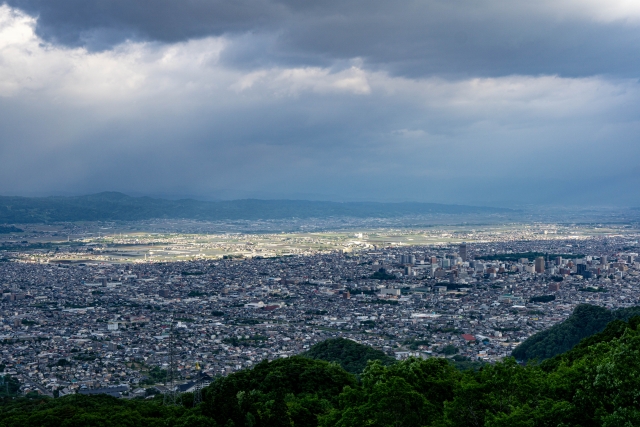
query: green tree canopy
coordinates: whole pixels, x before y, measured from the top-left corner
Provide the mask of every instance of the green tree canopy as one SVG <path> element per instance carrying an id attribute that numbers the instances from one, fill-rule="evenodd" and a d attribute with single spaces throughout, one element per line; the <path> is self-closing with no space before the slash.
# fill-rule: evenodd
<path id="1" fill-rule="evenodd" d="M 314 345 L 306 352 L 301 355 L 315 359 L 338 363 L 342 368 L 351 373 L 358 374 L 362 372 L 370 360 L 378 360 L 384 365 L 388 365 L 395 363 L 395 359 L 381 351 L 365 345 L 360 344 L 352 340 L 341 338 L 336 338 L 323 341 Z"/>

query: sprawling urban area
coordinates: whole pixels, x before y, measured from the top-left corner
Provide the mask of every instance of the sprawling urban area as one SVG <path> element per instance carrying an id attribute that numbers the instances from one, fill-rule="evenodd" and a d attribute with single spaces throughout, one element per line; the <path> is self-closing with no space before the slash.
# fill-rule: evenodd
<path id="1" fill-rule="evenodd" d="M 587 303 L 610 308 L 637 306 L 640 287 L 640 263 L 636 261 L 639 232 L 628 226 L 592 226 L 588 228 L 542 225 L 534 227 L 514 226 L 483 230 L 457 229 L 349 231 L 338 234 L 275 234 L 270 237 L 243 234 L 195 236 L 163 235 L 147 241 L 142 235 L 118 233 L 70 237 L 56 230 L 60 243 L 36 243 L 13 236 L 0 247 L 0 370 L 21 382 L 21 392 L 60 396 L 71 393 L 106 393 L 124 397 L 149 396 L 172 389 L 187 391 L 213 378 L 249 367 L 261 361 L 292 356 L 329 337 L 343 337 L 377 348 L 398 359 L 414 357 L 446 357 L 461 361 L 495 361 L 506 357 L 524 339 L 567 318 L 578 304 Z M 136 243 L 145 249 L 132 252 Z M 186 259 L 171 259 L 186 254 Z"/>

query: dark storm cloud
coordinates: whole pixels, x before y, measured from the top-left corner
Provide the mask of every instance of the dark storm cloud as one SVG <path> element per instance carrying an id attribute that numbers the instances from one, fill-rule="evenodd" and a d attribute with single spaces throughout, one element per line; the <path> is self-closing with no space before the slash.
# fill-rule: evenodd
<path id="1" fill-rule="evenodd" d="M 400 75 L 417 77 L 434 74 L 454 76 L 498 76 L 514 74 L 556 74 L 566 76 L 612 75 L 621 76 L 637 76 L 640 65 L 640 56 L 636 54 L 640 43 L 639 27 L 614 19 L 597 20 L 598 10 L 589 15 L 575 9 L 575 16 L 562 14 L 554 8 L 553 3 L 487 0 L 474 2 L 429 0 L 399 2 L 376 0 L 333 1 L 219 0 L 9 0 L 8 4 L 40 17 L 37 31 L 46 39 L 69 45 L 85 45 L 91 48 L 103 49 L 127 39 L 172 42 L 213 35 L 228 34 L 240 48 L 227 50 L 226 60 L 239 66 L 251 67 L 268 64 L 292 65 L 331 64 L 335 61 L 361 57 L 369 65 Z"/>
<path id="2" fill-rule="evenodd" d="M 44 38 L 65 44 L 80 45 L 103 34 L 115 43 L 131 37 L 168 42 L 182 41 L 190 38 L 217 35 L 231 31 L 246 31 L 254 27 L 259 27 L 281 19 L 286 13 L 283 7 L 268 0 L 186 0 L 182 1 L 168 0 L 60 0 L 56 1 L 38 0 L 9 0 L 7 4 L 39 17 L 38 33 Z"/>
<path id="3" fill-rule="evenodd" d="M 337 200 L 409 200 L 464 203 L 482 200 L 513 200 L 525 203 L 638 203 L 640 103 L 636 53 L 640 38 L 640 6 L 621 0 L 547 0 L 409 1 L 401 3 L 386 1 L 297 2 L 253 1 L 59 1 L 9 0 L 28 13 L 0 5 L 0 194 L 90 193 L 109 189 L 134 194 L 246 197 L 295 197 L 310 193 Z"/>

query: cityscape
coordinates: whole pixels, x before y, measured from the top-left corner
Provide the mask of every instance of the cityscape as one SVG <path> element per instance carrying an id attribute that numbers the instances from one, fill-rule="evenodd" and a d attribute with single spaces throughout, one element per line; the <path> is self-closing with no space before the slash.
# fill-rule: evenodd
<path id="1" fill-rule="evenodd" d="M 325 1 L 257 0 L 0 0 L 0 427 L 640 427 L 640 75 L 640 0 Z"/>
<path id="2" fill-rule="evenodd" d="M 538 224 L 531 226 L 385 230 L 307 234 L 241 235 L 191 235 L 111 234 L 62 240 L 48 249 L 30 248 L 28 239 L 18 248 L 6 237 L 0 269 L 2 296 L 0 316 L 1 368 L 20 382 L 22 393 L 34 392 L 54 397 L 77 393 L 105 392 L 120 397 L 152 396 L 172 386 L 191 391 L 200 378 L 212 379 L 251 367 L 262 361 L 296 356 L 325 339 L 343 337 L 378 349 L 398 360 L 414 357 L 492 363 L 510 356 L 513 349 L 530 336 L 568 318 L 576 306 L 584 303 L 613 309 L 637 306 L 639 297 L 640 262 L 636 261 L 640 231 L 628 226 Z M 189 260 L 155 259 L 142 253 L 148 249 L 177 257 L 189 254 Z M 112 256 L 112 247 L 123 248 L 127 256 Z M 211 241 L 220 253 L 208 255 L 201 246 L 213 249 Z M 275 242 L 288 244 L 270 252 L 260 250 L 264 247 L 275 248 Z M 138 242 L 138 252 L 132 255 L 130 246 Z"/>

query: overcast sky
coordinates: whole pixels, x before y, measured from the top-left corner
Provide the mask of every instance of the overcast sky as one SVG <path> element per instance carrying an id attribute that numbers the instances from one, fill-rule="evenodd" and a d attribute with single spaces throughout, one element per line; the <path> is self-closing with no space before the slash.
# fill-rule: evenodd
<path id="1" fill-rule="evenodd" d="M 0 195 L 84 194 L 108 190 L 132 194 L 209 199 L 242 197 L 396 201 L 405 200 L 469 204 L 520 203 L 640 206 L 640 2 L 636 0 L 429 0 L 414 1 L 338 0 L 10 0 L 0 7 Z"/>

